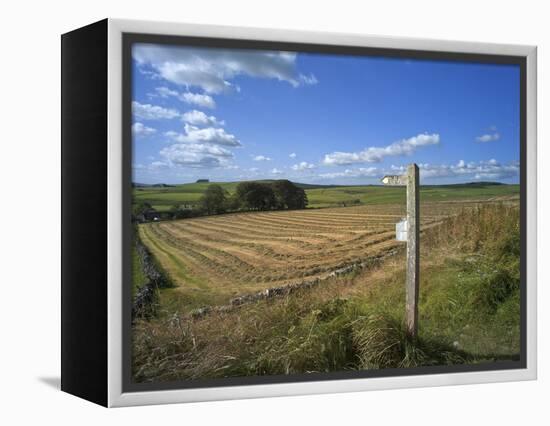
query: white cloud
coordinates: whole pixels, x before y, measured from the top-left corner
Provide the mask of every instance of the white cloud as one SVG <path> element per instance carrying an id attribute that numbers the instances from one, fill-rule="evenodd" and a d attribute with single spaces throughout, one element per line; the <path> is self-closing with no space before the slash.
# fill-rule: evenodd
<path id="1" fill-rule="evenodd" d="M 173 97 L 177 97 L 179 96 L 179 92 L 170 89 L 166 87 L 158 87 L 154 89 L 157 95 L 163 98 Z"/>
<path id="2" fill-rule="evenodd" d="M 271 161 L 271 158 L 263 155 L 256 155 L 258 156 L 254 156 L 253 159 L 255 161 Z"/>
<path id="3" fill-rule="evenodd" d="M 163 161 L 158 162 L 157 169 L 162 163 L 165 167 L 174 168 L 220 168 L 233 169 L 238 168 L 236 165 L 232 164 L 233 154 L 229 149 L 241 146 L 240 142 L 234 135 L 227 133 L 224 129 L 211 127 L 201 128 L 186 123 L 184 126 L 184 133 L 180 133 L 173 131 L 168 131 L 163 134 L 175 143 L 162 149 L 159 154 Z M 206 117 L 211 121 L 212 117 Z M 151 164 L 150 168 L 154 166 Z"/>
<path id="4" fill-rule="evenodd" d="M 165 161 L 161 163 L 169 167 L 181 167 L 206 168 L 229 167 L 230 161 L 233 157 L 233 152 L 219 146 L 196 143 L 180 143 L 172 145 L 161 150 L 159 154 L 163 157 Z"/>
<path id="5" fill-rule="evenodd" d="M 293 159 L 297 157 L 297 154 L 296 153 L 292 153 L 288 155 L 290 156 L 289 157 Z"/>
<path id="6" fill-rule="evenodd" d="M 307 85 L 314 85 L 318 84 L 318 81 L 316 77 L 312 74 L 308 75 L 300 74 L 299 77 L 299 81 L 304 84 Z"/>
<path id="7" fill-rule="evenodd" d="M 259 171 L 259 168 L 255 167 L 250 168 L 248 169 L 249 171 L 254 173 Z"/>
<path id="8" fill-rule="evenodd" d="M 370 147 L 358 152 L 334 152 L 330 154 L 326 154 L 322 162 L 326 165 L 346 165 L 362 163 L 374 163 L 381 162 L 386 156 L 393 156 L 408 155 L 412 154 L 420 147 L 439 144 L 440 140 L 439 134 L 430 134 L 424 133 L 413 137 L 395 142 L 385 147 Z"/>
<path id="9" fill-rule="evenodd" d="M 156 133 L 156 129 L 144 125 L 143 123 L 139 122 L 135 122 L 132 126 L 132 130 L 133 134 L 137 137 L 145 136 L 149 136 Z"/>
<path id="10" fill-rule="evenodd" d="M 170 109 L 159 106 L 148 104 L 142 104 L 136 101 L 132 101 L 132 111 L 135 117 L 139 119 L 146 120 L 173 119 L 172 118 L 180 117 L 180 113 L 174 109 Z"/>
<path id="11" fill-rule="evenodd" d="M 135 44 L 133 50 L 133 57 L 140 66 L 149 66 L 164 79 L 184 87 L 197 87 L 210 94 L 222 93 L 236 88 L 230 81 L 241 74 L 251 77 L 273 79 L 286 82 L 295 87 L 305 84 L 314 84 L 318 82 L 314 75 L 307 76 L 298 73 L 296 69 L 296 53 L 290 52 L 262 51 L 186 47 L 149 44 Z"/>
<path id="12" fill-rule="evenodd" d="M 204 112 L 196 110 L 185 112 L 182 116 L 183 121 L 193 125 L 208 126 L 221 126 L 225 125 L 225 121 L 219 121 L 213 116 L 207 116 Z"/>
<path id="13" fill-rule="evenodd" d="M 281 170 L 276 168 L 274 168 L 271 170 L 271 174 L 274 174 L 279 175 L 285 173 Z"/>
<path id="14" fill-rule="evenodd" d="M 211 96 L 204 94 L 193 93 L 189 92 L 185 92 L 178 97 L 184 102 L 206 108 L 212 109 L 216 107 L 216 104 L 214 100 Z"/>
<path id="15" fill-rule="evenodd" d="M 222 128 L 206 127 L 208 128 L 200 128 L 186 123 L 184 126 L 185 133 L 181 134 L 173 131 L 167 131 L 164 135 L 179 143 L 200 143 L 216 145 L 221 145 L 233 147 L 237 147 L 242 146 L 241 142 L 232 134 L 228 133 Z"/>
<path id="16" fill-rule="evenodd" d="M 158 96 L 163 98 L 174 97 L 185 103 L 198 106 L 200 107 L 212 109 L 216 107 L 216 104 L 213 98 L 209 95 L 196 93 L 188 92 L 181 93 L 175 90 L 172 90 L 166 87 L 157 87 L 154 94 L 149 94 L 150 97 L 154 97 Z"/>
<path id="17" fill-rule="evenodd" d="M 136 170 L 142 170 L 150 172 L 157 172 L 163 170 L 169 169 L 170 165 L 166 162 L 162 161 L 152 161 L 151 163 L 147 165 L 141 164 L 137 164 L 133 165 L 133 169 Z"/>
<path id="18" fill-rule="evenodd" d="M 357 178 L 374 177 L 378 177 L 385 173 L 381 170 L 376 167 L 369 167 L 365 168 L 347 169 L 342 172 L 328 173 L 319 174 L 318 177 L 326 179 L 343 178 Z"/>
<path id="19" fill-rule="evenodd" d="M 292 166 L 292 170 L 297 171 L 301 171 L 310 170 L 316 167 L 315 166 L 315 165 L 304 161 L 302 162 L 301 162 Z"/>
<path id="20" fill-rule="evenodd" d="M 519 162 L 511 162 L 507 164 L 502 164 L 495 159 L 491 159 L 486 161 L 472 162 L 466 163 L 463 159 L 452 165 L 440 164 L 428 164 L 430 163 L 419 164 L 420 174 L 421 179 L 448 178 L 453 178 L 459 181 L 492 180 L 498 180 L 516 177 L 519 175 Z M 331 173 L 324 173 L 317 175 L 318 178 L 327 179 L 350 178 L 380 178 L 387 174 L 404 174 L 406 171 L 406 166 L 402 165 L 398 166 L 392 165 L 388 168 L 379 168 L 375 167 L 359 168 L 350 168 L 343 171 Z"/>
<path id="21" fill-rule="evenodd" d="M 456 165 L 445 165 L 419 164 L 420 174 L 421 178 L 461 177 L 479 180 L 497 180 L 515 177 L 519 175 L 519 162 L 513 162 L 506 164 L 502 164 L 493 158 L 487 161 L 471 162 L 467 163 L 461 159 Z"/>
<path id="22" fill-rule="evenodd" d="M 159 80 L 162 78 L 161 77 L 157 72 L 145 69 L 141 67 L 139 67 L 138 70 L 140 73 L 140 74 L 144 75 L 150 79 L 153 80 Z"/>
<path id="23" fill-rule="evenodd" d="M 153 161 L 149 166 L 149 170 L 161 170 L 169 168 L 169 166 L 167 163 L 160 161 Z"/>
<path id="24" fill-rule="evenodd" d="M 476 137 L 476 141 L 479 142 L 483 143 L 487 142 L 498 141 L 500 138 L 500 134 L 497 132 L 494 133 L 486 134 Z"/>

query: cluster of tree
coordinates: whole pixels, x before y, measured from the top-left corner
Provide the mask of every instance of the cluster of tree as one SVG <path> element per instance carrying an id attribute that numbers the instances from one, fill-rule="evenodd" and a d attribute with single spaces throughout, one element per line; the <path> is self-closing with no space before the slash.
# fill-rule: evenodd
<path id="1" fill-rule="evenodd" d="M 175 205 L 167 212 L 157 212 L 147 201 L 135 204 L 132 212 L 133 220 L 138 222 L 153 221 L 170 218 L 175 219 L 181 219 L 239 211 L 260 211 L 294 209 L 303 209 L 307 207 L 308 201 L 305 191 L 288 180 L 278 180 L 270 183 L 250 181 L 251 182 L 242 182 L 238 184 L 234 193 L 230 194 L 221 186 L 216 184 L 209 185 L 200 199 L 198 205 Z"/>
<path id="2" fill-rule="evenodd" d="M 302 209 L 306 208 L 308 203 L 307 196 L 304 190 L 287 180 L 280 180 L 270 183 L 250 181 L 252 182 L 242 182 L 237 185 L 235 192 L 231 195 L 219 185 L 213 184 L 209 186 L 201 198 L 199 205 L 200 209 L 206 214 L 220 214 L 229 211 L 257 210 L 258 211 L 292 209 Z"/>

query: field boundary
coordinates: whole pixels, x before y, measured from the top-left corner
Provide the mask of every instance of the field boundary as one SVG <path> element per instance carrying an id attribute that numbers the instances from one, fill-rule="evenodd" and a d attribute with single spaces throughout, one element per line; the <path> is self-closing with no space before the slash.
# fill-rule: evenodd
<path id="1" fill-rule="evenodd" d="M 268 288 L 255 293 L 247 294 L 232 298 L 228 305 L 206 306 L 196 309 L 188 315 L 195 319 L 198 319 L 212 313 L 224 313 L 232 311 L 246 305 L 278 297 L 289 295 L 299 290 L 313 288 L 328 280 L 357 271 L 367 270 L 379 266 L 383 261 L 404 251 L 405 246 L 393 248 L 385 252 L 368 257 L 364 260 L 338 269 L 331 272 L 324 277 L 318 277 L 314 279 L 301 281 L 280 286 Z"/>
<path id="2" fill-rule="evenodd" d="M 138 316 L 148 316 L 154 313 L 154 306 L 156 299 L 156 293 L 157 289 L 171 287 L 172 283 L 169 276 L 155 260 L 154 256 L 145 244 L 141 240 L 136 231 L 134 244 L 141 268 L 148 280 L 147 283 L 140 287 L 134 298 L 132 306 L 132 319 Z"/>

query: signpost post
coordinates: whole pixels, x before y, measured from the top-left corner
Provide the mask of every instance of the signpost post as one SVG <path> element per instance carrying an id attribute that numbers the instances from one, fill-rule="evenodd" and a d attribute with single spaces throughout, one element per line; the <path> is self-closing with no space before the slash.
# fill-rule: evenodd
<path id="1" fill-rule="evenodd" d="M 407 213 L 405 231 L 407 235 L 407 259 L 406 282 L 406 324 L 408 333 L 414 340 L 417 336 L 418 328 L 418 305 L 419 283 L 419 252 L 420 247 L 419 242 L 420 222 L 419 199 L 419 170 L 417 165 L 413 163 L 408 166 L 406 175 L 387 175 L 382 178 L 382 183 L 386 185 L 395 186 L 406 186 L 407 190 Z"/>

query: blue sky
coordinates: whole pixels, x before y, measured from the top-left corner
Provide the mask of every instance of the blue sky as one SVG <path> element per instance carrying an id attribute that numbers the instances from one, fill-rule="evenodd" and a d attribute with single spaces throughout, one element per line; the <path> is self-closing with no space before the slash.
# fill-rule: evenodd
<path id="1" fill-rule="evenodd" d="M 373 184 L 386 174 L 398 174 L 411 162 L 419 163 L 422 183 L 435 184 L 482 181 L 519 182 L 519 66 L 371 57 L 203 48 L 144 44 L 135 44 L 133 48 L 133 180 L 142 183 L 187 183 L 202 178 L 218 181 L 286 178 L 297 182 L 335 184 Z"/>

